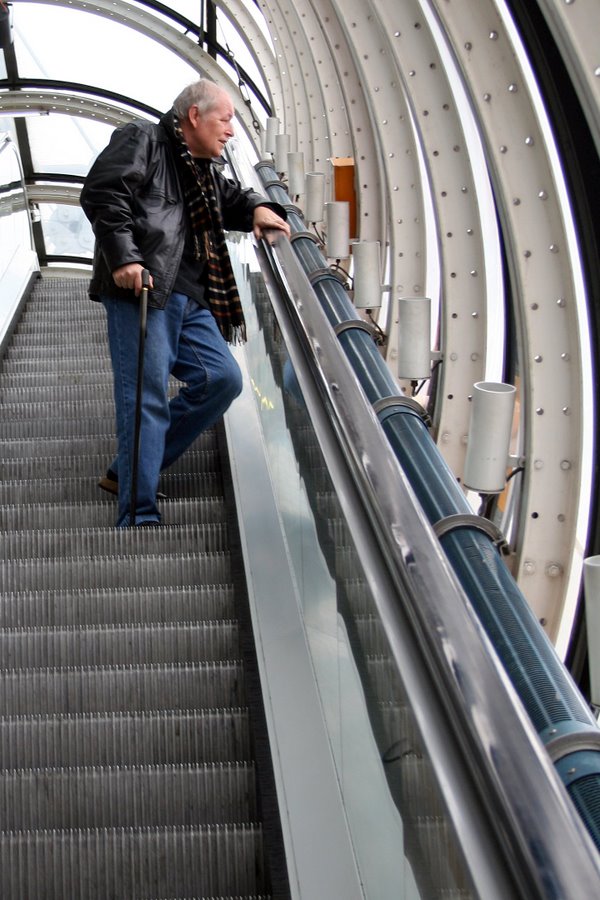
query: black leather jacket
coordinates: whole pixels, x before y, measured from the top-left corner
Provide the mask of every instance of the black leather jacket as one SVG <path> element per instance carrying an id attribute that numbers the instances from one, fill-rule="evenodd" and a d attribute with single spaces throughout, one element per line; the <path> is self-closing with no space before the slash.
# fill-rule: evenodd
<path id="1" fill-rule="evenodd" d="M 149 295 L 149 306 L 163 308 L 172 290 L 182 256 L 185 234 L 185 206 L 167 131 L 160 123 L 135 122 L 115 130 L 108 145 L 100 154 L 90 170 L 81 193 L 80 203 L 93 228 L 96 239 L 93 273 L 89 293 L 93 300 L 102 295 L 129 300 L 134 300 L 133 291 L 119 288 L 114 284 L 111 272 L 127 263 L 138 262 L 148 268 L 153 278 L 154 286 Z M 260 205 L 270 206 L 285 220 L 286 213 L 283 207 L 250 190 L 242 190 L 219 173 L 213 165 L 213 177 L 225 230 L 252 231 L 253 210 Z"/>

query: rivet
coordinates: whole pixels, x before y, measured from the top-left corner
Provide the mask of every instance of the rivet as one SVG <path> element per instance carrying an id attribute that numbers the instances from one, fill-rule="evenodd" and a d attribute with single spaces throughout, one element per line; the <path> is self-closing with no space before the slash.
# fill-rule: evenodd
<path id="1" fill-rule="evenodd" d="M 557 301 L 557 305 L 562 308 L 563 308 L 566 306 L 566 302 L 565 298 L 559 298 Z"/>
<path id="2" fill-rule="evenodd" d="M 544 414 L 544 409 L 540 407 L 539 407 L 537 408 L 536 409 L 536 415 L 540 416 Z"/>
<path id="3" fill-rule="evenodd" d="M 571 414 L 571 408 L 567 406 L 562 408 L 562 413 L 566 416 L 570 416 Z"/>
<path id="4" fill-rule="evenodd" d="M 534 311 L 538 310 L 539 306 L 540 305 L 536 302 L 532 303 L 530 308 Z"/>
<path id="5" fill-rule="evenodd" d="M 486 92 L 483 96 L 484 101 L 488 103 L 491 102 L 492 96 L 491 94 Z"/>
<path id="6" fill-rule="evenodd" d="M 515 83 L 511 83 L 508 87 L 508 91 L 512 93 L 516 93 L 518 91 L 518 87 Z"/>
<path id="7" fill-rule="evenodd" d="M 507 153 L 508 149 L 506 145 L 502 145 L 501 147 L 500 145 L 500 152 L 503 154 Z"/>
<path id="8" fill-rule="evenodd" d="M 534 574 L 536 570 L 536 564 L 531 560 L 525 560 L 523 568 L 525 574 L 530 575 Z"/>
<path id="9" fill-rule="evenodd" d="M 467 51 L 470 51 L 472 48 L 472 43 L 470 42 L 466 42 L 464 46 Z"/>
<path id="10" fill-rule="evenodd" d="M 561 470 L 565 471 L 569 471 L 571 469 L 572 465 L 571 461 L 565 459 L 560 462 L 560 466 Z"/>
<path id="11" fill-rule="evenodd" d="M 456 352 L 452 352 L 450 355 L 450 359 L 455 362 L 458 358 L 458 354 Z"/>
<path id="12" fill-rule="evenodd" d="M 559 252 L 559 248 L 557 244 L 552 244 L 549 246 L 549 250 L 551 253 L 555 253 L 555 254 Z"/>
<path id="13" fill-rule="evenodd" d="M 564 361 L 569 362 L 570 360 L 570 354 L 567 352 L 565 352 L 561 354 L 561 359 Z"/>
<path id="14" fill-rule="evenodd" d="M 543 357 L 541 355 L 537 355 L 533 358 L 536 363 L 540 363 L 543 361 Z"/>
<path id="15" fill-rule="evenodd" d="M 520 198 L 514 198 L 513 200 L 513 204 L 514 206 L 518 206 L 522 203 L 521 202 Z"/>
<path id="16" fill-rule="evenodd" d="M 526 258 L 530 258 L 532 256 L 532 252 L 530 250 L 526 250 L 524 253 L 524 257 Z"/>
<path id="17" fill-rule="evenodd" d="M 448 432 L 443 432 L 441 438 L 442 443 L 449 443 L 451 438 L 450 433 Z"/>
<path id="18" fill-rule="evenodd" d="M 471 236 L 472 236 L 474 232 L 472 228 L 468 228 L 466 231 L 467 234 Z"/>
<path id="19" fill-rule="evenodd" d="M 536 459 L 534 462 L 534 468 L 536 471 L 540 471 L 544 466 L 544 461 L 540 459 Z"/>
<path id="20" fill-rule="evenodd" d="M 475 352 L 470 355 L 470 358 L 472 362 L 476 362 L 478 361 L 480 357 L 478 353 Z"/>
<path id="21" fill-rule="evenodd" d="M 549 563 L 546 568 L 546 573 L 549 577 L 554 578 L 559 577 L 562 573 L 563 569 L 561 565 L 557 563 Z"/>
<path id="22" fill-rule="evenodd" d="M 479 317 L 479 313 L 477 311 L 473 311 L 471 314 L 471 317 L 475 319 L 476 319 Z"/>
<path id="23" fill-rule="evenodd" d="M 528 146 L 534 146 L 535 142 L 533 137 L 529 136 L 525 138 L 525 144 Z"/>
<path id="24" fill-rule="evenodd" d="M 472 277 L 477 277 L 478 273 L 477 270 L 472 270 L 471 269 L 470 274 Z"/>
<path id="25" fill-rule="evenodd" d="M 489 34 L 489 39 L 494 41 L 498 39 L 498 33 L 495 31 L 491 31 Z"/>
<path id="26" fill-rule="evenodd" d="M 548 198 L 548 194 L 547 193 L 545 190 L 540 190 L 538 193 L 538 195 L 539 199 L 544 200 L 546 200 Z"/>

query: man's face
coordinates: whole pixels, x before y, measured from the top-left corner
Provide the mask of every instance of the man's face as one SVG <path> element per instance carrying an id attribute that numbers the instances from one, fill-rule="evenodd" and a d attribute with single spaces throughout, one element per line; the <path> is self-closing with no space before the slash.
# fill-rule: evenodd
<path id="1" fill-rule="evenodd" d="M 186 140 L 192 156 L 203 158 L 210 158 L 220 156 L 226 143 L 234 134 L 232 122 L 234 111 L 233 103 L 227 94 L 223 93 L 218 98 L 214 106 L 207 112 L 201 115 L 195 106 L 189 109 L 189 118 L 192 126 L 186 136 Z"/>

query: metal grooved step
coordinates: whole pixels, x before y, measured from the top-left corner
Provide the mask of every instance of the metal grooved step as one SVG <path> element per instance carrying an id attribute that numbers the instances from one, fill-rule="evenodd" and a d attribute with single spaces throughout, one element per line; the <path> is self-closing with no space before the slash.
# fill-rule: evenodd
<path id="1" fill-rule="evenodd" d="M 266 900 L 270 895 L 245 686 L 217 434 L 210 430 L 161 478 L 163 529 L 116 530 L 116 500 L 96 485 L 115 454 L 111 375 L 101 307 L 87 299 L 87 280 L 75 278 L 49 278 L 36 283 L 0 365 L 0 821 L 0 863 L 3 900 L 83 900 L 184 898 Z"/>

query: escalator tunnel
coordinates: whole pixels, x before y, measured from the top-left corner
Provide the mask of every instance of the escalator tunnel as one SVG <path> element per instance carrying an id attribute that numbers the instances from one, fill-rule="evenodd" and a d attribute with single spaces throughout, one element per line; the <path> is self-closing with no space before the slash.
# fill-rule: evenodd
<path id="1" fill-rule="evenodd" d="M 312 313 L 310 289 L 287 256 L 235 235 L 229 244 L 248 324 L 249 342 L 234 351 L 244 374 L 244 392 L 225 417 L 162 476 L 164 529 L 114 529 L 115 501 L 96 486 L 114 448 L 112 388 L 102 309 L 87 299 L 87 278 L 76 270 L 48 269 L 34 279 L 15 319 L 1 359 L 0 613 L 2 617 L 0 835 L 3 898 L 307 898 L 311 900 L 349 900 L 354 897 L 481 898 L 592 896 L 599 883 L 597 853 L 461 589 L 318 307 Z"/>

